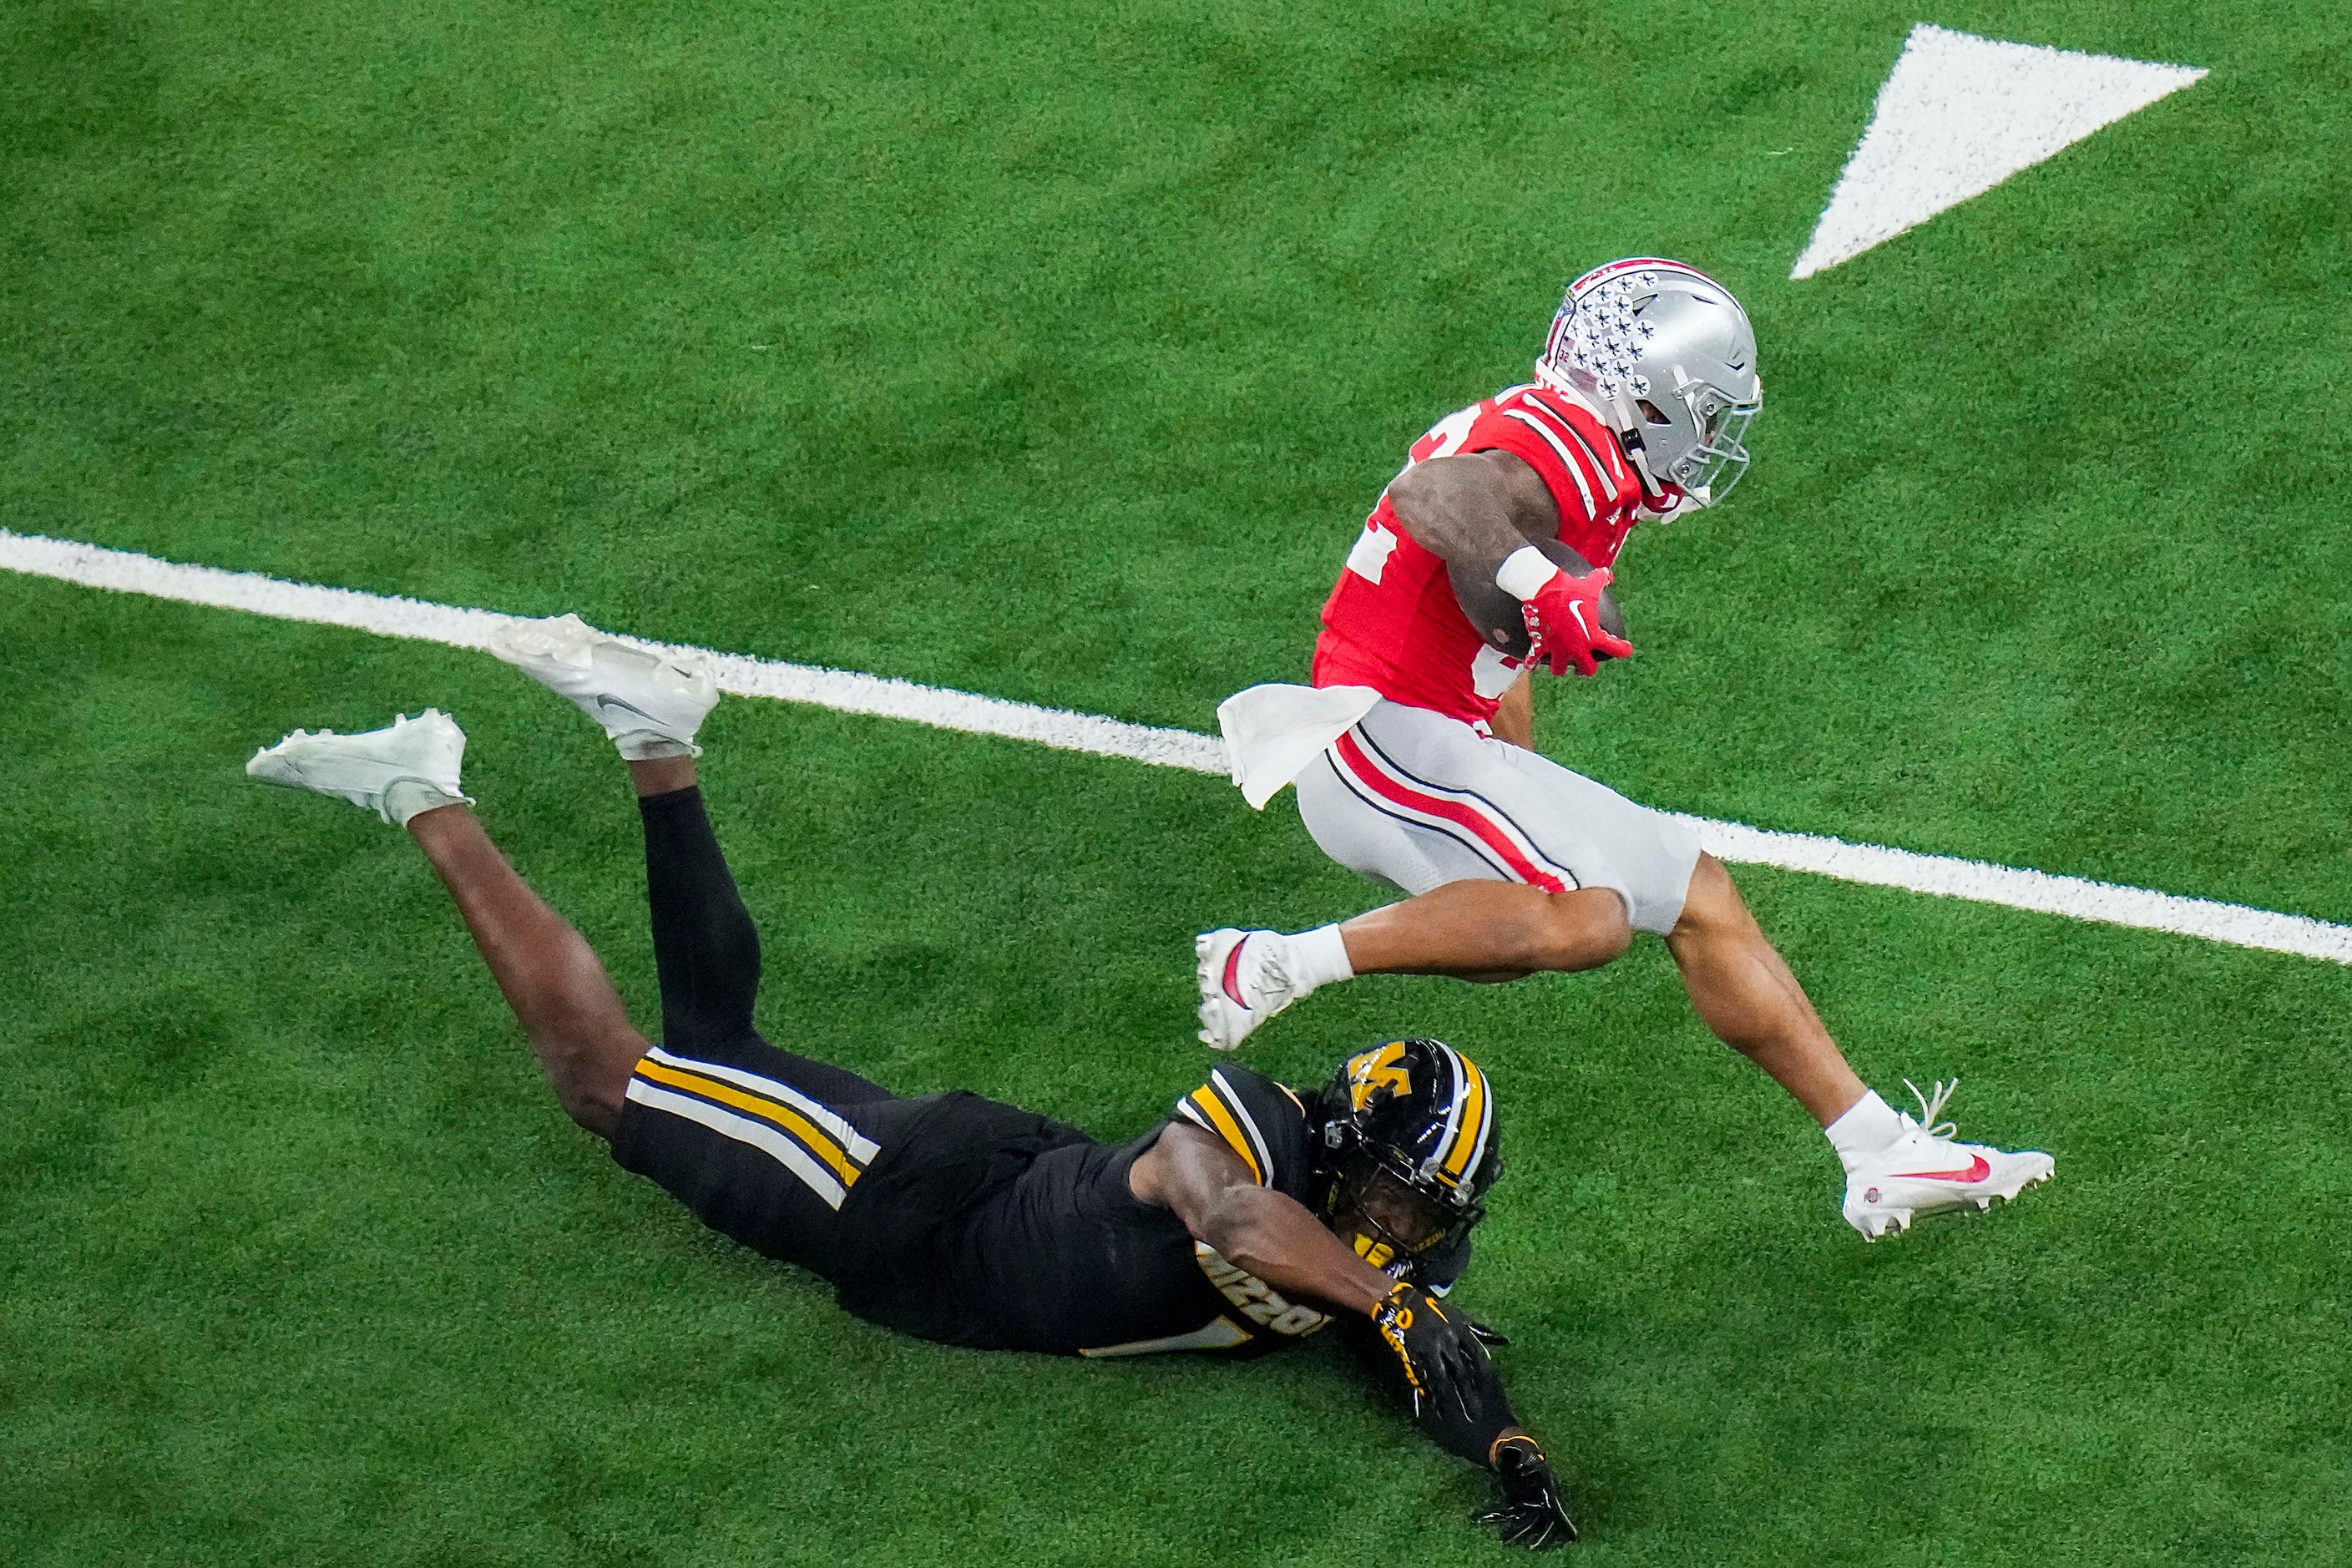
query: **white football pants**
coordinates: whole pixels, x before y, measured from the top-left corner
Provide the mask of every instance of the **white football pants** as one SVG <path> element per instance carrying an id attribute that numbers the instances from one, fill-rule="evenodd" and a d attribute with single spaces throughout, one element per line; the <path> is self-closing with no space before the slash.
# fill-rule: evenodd
<path id="1" fill-rule="evenodd" d="M 1590 778 L 1435 712 L 1381 700 L 1296 778 L 1302 817 L 1315 840 L 1336 862 L 1413 894 L 1460 879 L 1510 880 L 1554 891 L 1601 886 L 1620 894 L 1634 929 L 1664 934 L 1680 916 L 1701 847 L 1695 830 L 1672 816 L 1638 805 Z"/>

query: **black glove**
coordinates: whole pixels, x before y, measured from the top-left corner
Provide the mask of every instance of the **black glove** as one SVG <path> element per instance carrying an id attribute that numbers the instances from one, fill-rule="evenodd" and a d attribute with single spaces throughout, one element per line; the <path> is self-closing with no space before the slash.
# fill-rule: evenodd
<path id="1" fill-rule="evenodd" d="M 1482 1344 L 1490 1348 L 1507 1346 L 1511 1342 L 1507 1336 L 1491 1326 L 1469 1318 L 1465 1322 L 1469 1332 Z"/>
<path id="2" fill-rule="evenodd" d="M 1496 1506 L 1475 1518 L 1475 1522 L 1494 1527 L 1502 1542 L 1540 1551 L 1552 1549 L 1577 1541 L 1579 1532 L 1567 1510 L 1563 1490 L 1543 1454 L 1531 1436 L 1519 1435 L 1499 1440 L 1492 1456 L 1499 1487 Z"/>
<path id="3" fill-rule="evenodd" d="M 1420 1287 L 1400 1280 L 1370 1314 L 1376 1331 L 1401 1365 L 1412 1389 L 1415 1414 L 1419 1415 L 1425 1404 L 1458 1410 L 1465 1419 L 1473 1418 L 1476 1410 L 1502 1402 L 1500 1387 L 1484 1346 L 1471 1331 L 1466 1317 L 1451 1317 L 1436 1298 Z"/>

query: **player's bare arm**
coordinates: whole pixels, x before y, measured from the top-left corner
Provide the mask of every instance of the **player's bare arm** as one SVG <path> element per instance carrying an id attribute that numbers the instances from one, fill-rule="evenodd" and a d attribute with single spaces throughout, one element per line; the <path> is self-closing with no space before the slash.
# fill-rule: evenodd
<path id="1" fill-rule="evenodd" d="M 1455 1382 L 1491 1386 L 1491 1404 L 1501 1405 L 1500 1390 L 1465 1320 L 1457 1322 L 1426 1293 L 1370 1264 L 1302 1203 L 1260 1185 L 1247 1165 L 1221 1139 L 1199 1128 L 1172 1122 L 1130 1170 L 1129 1188 L 1139 1200 L 1171 1210 L 1195 1238 L 1232 1263 L 1279 1289 L 1363 1315 L 1373 1321 L 1403 1365 L 1416 1396 L 1439 1381 L 1465 1415 L 1477 1400 L 1474 1391 L 1452 1387 Z M 1421 1223 L 1413 1199 L 1393 1196 L 1395 1222 L 1410 1228 Z M 1493 1436 L 1479 1435 L 1486 1448 L 1522 1430 L 1507 1420 Z M 1422 1315 L 1420 1345 L 1409 1342 L 1416 1310 Z M 1417 1364 L 1416 1354 L 1448 1358 L 1441 1366 Z"/>
<path id="2" fill-rule="evenodd" d="M 1506 559 L 1520 548 L 1557 538 L 1559 525 L 1559 510 L 1542 479 L 1528 463 L 1507 451 L 1487 451 L 1433 458 L 1410 466 L 1391 483 L 1387 495 L 1398 521 L 1415 541 L 1447 562 L 1490 583 Z"/>
<path id="3" fill-rule="evenodd" d="M 1175 1122 L 1130 1169 L 1129 1188 L 1139 1199 L 1173 1211 L 1194 1237 L 1231 1262 L 1285 1291 L 1365 1315 L 1375 1331 L 1366 1342 L 1368 1360 L 1410 1401 L 1416 1418 L 1440 1445 L 1494 1471 L 1499 1487 L 1496 1505 L 1478 1518 L 1509 1542 L 1544 1550 L 1577 1538 L 1561 1488 L 1536 1440 L 1514 1418 L 1475 1326 L 1434 1296 L 1369 1263 L 1340 1235 L 1352 1230 L 1364 1244 L 1368 1256 L 1388 1257 L 1395 1246 L 1430 1245 L 1445 1231 L 1446 1215 L 1399 1179 L 1349 1184 L 1346 1205 L 1328 1218 L 1263 1185 L 1228 1143 L 1203 1129 Z"/>
<path id="4" fill-rule="evenodd" d="M 1367 1315 L 1386 1298 L 1396 1281 L 1366 1263 L 1300 1203 L 1258 1184 L 1246 1164 L 1218 1138 L 1198 1128 L 1178 1123 L 1167 1127 L 1152 1149 L 1136 1161 L 1129 1173 L 1129 1188 L 1139 1200 L 1172 1210 L 1192 1236 L 1232 1262 L 1281 1290 Z"/>
<path id="5" fill-rule="evenodd" d="M 1532 684 L 1533 670 L 1529 668 L 1521 675 L 1501 700 L 1488 726 L 1494 737 L 1529 752 L 1536 751 Z"/>
<path id="6" fill-rule="evenodd" d="M 1533 662 L 1547 658 L 1556 676 L 1572 667 L 1590 676 L 1603 659 L 1631 657 L 1622 612 L 1607 590 L 1613 574 L 1599 569 L 1560 537 L 1560 509 L 1541 474 L 1511 451 L 1489 450 L 1433 458 L 1412 465 L 1391 484 L 1385 500 L 1405 534 L 1443 560 L 1458 605 L 1472 626 L 1494 648 Z"/>

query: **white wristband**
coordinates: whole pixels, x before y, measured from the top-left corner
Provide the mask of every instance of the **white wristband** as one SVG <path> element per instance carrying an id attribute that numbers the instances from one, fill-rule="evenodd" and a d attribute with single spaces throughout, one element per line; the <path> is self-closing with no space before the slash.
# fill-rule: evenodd
<path id="1" fill-rule="evenodd" d="M 1520 601 L 1530 600 L 1559 573 L 1559 569 L 1534 545 L 1524 545 L 1507 557 L 1494 575 L 1496 585 Z"/>

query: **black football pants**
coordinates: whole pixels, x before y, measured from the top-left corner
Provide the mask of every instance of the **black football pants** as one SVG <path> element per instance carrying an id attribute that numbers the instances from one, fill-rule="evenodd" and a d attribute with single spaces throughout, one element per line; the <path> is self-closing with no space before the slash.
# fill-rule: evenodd
<path id="1" fill-rule="evenodd" d="M 841 1208 L 877 1156 L 894 1144 L 921 1101 L 902 1100 L 857 1074 L 773 1047 L 752 1026 L 761 973 L 760 941 L 713 833 L 698 788 L 641 798 L 652 928 L 662 1004 L 664 1042 L 649 1050 L 632 1075 L 613 1150 L 618 1163 L 661 1184 L 708 1225 L 767 1255 L 836 1279 L 852 1237 Z"/>
<path id="2" fill-rule="evenodd" d="M 758 936 L 709 820 L 698 787 L 639 799 L 645 835 L 648 899 L 662 1007 L 664 1046 L 684 1054 L 740 1049 L 749 1041 L 773 1054 L 769 1065 L 789 1065 L 796 1086 L 830 1104 L 845 1105 L 895 1098 L 880 1087 L 845 1069 L 779 1050 L 761 1040 L 752 1026 L 762 964 Z"/>

